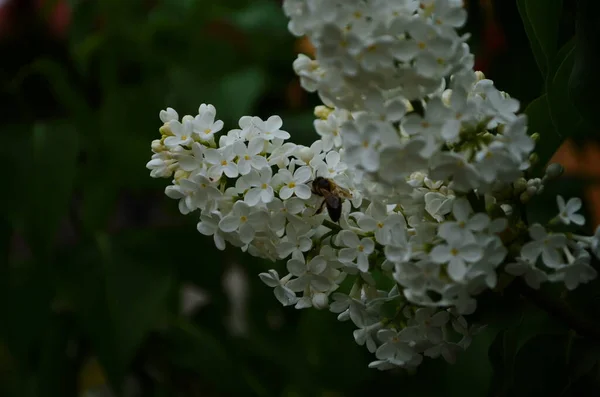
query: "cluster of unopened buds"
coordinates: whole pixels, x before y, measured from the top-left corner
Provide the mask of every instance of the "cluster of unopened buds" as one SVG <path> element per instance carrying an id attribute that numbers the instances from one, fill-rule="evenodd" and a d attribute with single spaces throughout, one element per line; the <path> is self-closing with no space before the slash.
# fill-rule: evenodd
<path id="1" fill-rule="evenodd" d="M 223 250 L 228 243 L 256 256 L 281 264 L 280 268 L 258 275 L 283 305 L 304 308 L 328 309 L 355 324 L 354 339 L 376 355 L 372 368 L 416 367 L 426 357 L 442 356 L 451 363 L 459 351 L 466 348 L 481 327 L 467 324 L 464 316 L 475 312 L 477 294 L 496 287 L 501 274 L 522 278 L 533 289 L 546 282 L 561 282 L 570 290 L 597 277 L 590 258 L 599 255 L 599 233 L 592 237 L 561 231 L 561 225 L 584 225 L 580 199 L 557 197 L 558 215 L 544 224 L 527 224 L 525 204 L 563 171 L 557 163 L 547 167 L 544 178 L 528 178 L 536 137 L 528 135 L 525 115 L 518 115 L 519 103 L 494 87 L 493 82 L 473 70 L 473 58 L 465 39 L 455 32 L 467 19 L 461 0 L 284 0 L 284 8 L 292 34 L 308 36 L 316 48 L 315 60 L 301 54 L 293 64 L 305 90 L 318 93 L 325 105 L 316 108 L 314 127 L 320 138 L 309 147 L 290 142 L 280 117 L 241 117 L 238 128 L 224 132 L 213 105 L 201 104 L 197 115 L 181 117 L 171 108 L 161 111 L 161 138 L 152 142 L 151 176 L 173 179 L 166 196 L 178 200 L 181 213 L 199 215 L 198 232 L 213 237 L 216 247 Z"/>

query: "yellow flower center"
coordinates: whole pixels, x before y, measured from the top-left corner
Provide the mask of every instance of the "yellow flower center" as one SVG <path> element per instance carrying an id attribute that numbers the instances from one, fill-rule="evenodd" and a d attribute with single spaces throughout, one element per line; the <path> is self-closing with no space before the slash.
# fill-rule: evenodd
<path id="1" fill-rule="evenodd" d="M 207 136 L 208 135 L 212 132 L 212 130 L 208 128 L 204 130 L 204 132 Z"/>
<path id="2" fill-rule="evenodd" d="M 426 44 L 423 42 L 419 42 L 418 45 L 419 49 L 423 50 L 424 49 L 426 48 Z"/>
<path id="3" fill-rule="evenodd" d="M 450 252 L 452 256 L 456 256 L 460 253 L 459 252 L 456 248 L 452 248 Z"/>
<path id="4" fill-rule="evenodd" d="M 363 245 L 359 245 L 358 247 L 358 251 L 362 252 L 364 251 L 364 247 Z"/>
<path id="5" fill-rule="evenodd" d="M 295 182 L 291 182 L 286 185 L 290 188 L 294 188 L 296 186 Z"/>
<path id="6" fill-rule="evenodd" d="M 240 218 L 240 222 L 243 223 L 247 222 L 247 220 L 248 220 L 246 216 L 241 216 Z"/>
<path id="7" fill-rule="evenodd" d="M 269 184 L 263 183 L 261 186 L 262 189 L 267 189 L 268 185 Z"/>
<path id="8" fill-rule="evenodd" d="M 225 160 L 222 160 L 221 163 L 222 166 L 227 166 L 228 164 L 229 163 Z"/>

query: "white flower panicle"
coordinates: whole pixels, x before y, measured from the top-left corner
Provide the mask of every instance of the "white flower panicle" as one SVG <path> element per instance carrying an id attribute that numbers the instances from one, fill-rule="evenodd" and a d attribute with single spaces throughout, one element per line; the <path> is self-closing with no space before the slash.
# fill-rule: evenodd
<path id="1" fill-rule="evenodd" d="M 307 35 L 316 48 L 316 60 L 301 54 L 293 65 L 306 91 L 318 92 L 325 105 L 316 108 L 314 127 L 320 138 L 309 147 L 293 144 L 280 117 L 241 117 L 239 127 L 225 132 L 213 105 L 201 104 L 197 115 L 180 117 L 174 109 L 161 110 L 161 139 L 152 142 L 151 176 L 173 179 L 164 193 L 178 201 L 181 214 L 199 213 L 198 232 L 214 238 L 215 245 L 223 251 L 228 243 L 254 256 L 284 263 L 280 268 L 258 275 L 285 307 L 328 309 L 355 324 L 354 339 L 377 356 L 371 367 L 380 369 L 417 367 L 425 357 L 442 357 L 453 363 L 457 353 L 466 348 L 481 327 L 467 325 L 464 316 L 476 311 L 478 293 L 496 287 L 500 273 L 523 278 L 530 287 L 538 289 L 543 282 L 561 282 L 570 290 L 597 277 L 591 258 L 600 256 L 600 228 L 592 238 L 564 231 L 561 226 L 582 226 L 581 200 L 557 198 L 558 215 L 546 224 L 526 224 L 524 206 L 562 171 L 560 165 L 549 165 L 544 178 L 528 178 L 527 171 L 534 160 L 534 137 L 528 135 L 526 117 L 518 114 L 519 103 L 494 87 L 493 82 L 473 70 L 473 59 L 465 38 L 455 32 L 467 19 L 461 0 L 347 0 L 341 1 L 285 0 L 283 4 L 292 34 Z M 317 190 L 312 184 L 319 176 L 331 181 L 328 191 Z M 341 213 L 331 219 L 323 204 Z"/>

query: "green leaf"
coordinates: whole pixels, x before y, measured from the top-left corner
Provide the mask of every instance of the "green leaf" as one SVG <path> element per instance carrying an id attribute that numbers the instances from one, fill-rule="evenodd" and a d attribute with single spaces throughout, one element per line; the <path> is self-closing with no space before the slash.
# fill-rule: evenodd
<path id="1" fill-rule="evenodd" d="M 72 336 L 72 317 L 63 314 L 53 316 L 48 327 L 45 329 L 44 340 L 41 352 L 41 357 L 38 374 L 38 384 L 37 382 L 38 395 L 50 397 L 73 397 L 77 396 L 76 378 L 75 365 L 69 362 L 68 349 Z"/>
<path id="2" fill-rule="evenodd" d="M 166 316 L 167 296 L 170 291 L 173 281 L 172 269 L 168 263 L 141 263 L 136 259 L 124 254 L 105 236 L 99 235 L 97 245 L 93 247 L 84 247 L 81 251 L 66 253 L 60 258 L 66 262 L 57 269 L 60 273 L 60 287 L 77 313 L 77 320 L 91 342 L 98 359 L 115 391 L 120 391 L 126 374 L 133 359 L 147 336 Z"/>
<path id="3" fill-rule="evenodd" d="M 229 352 L 222 343 L 222 338 L 214 335 L 209 329 L 200 327 L 182 318 L 178 318 L 173 321 L 171 329 L 164 336 L 168 348 L 167 352 L 169 361 L 181 369 L 192 371 L 204 381 L 215 386 L 220 390 L 226 392 L 239 392 L 244 385 L 243 377 L 238 368 L 237 357 Z M 222 376 L 228 374 L 227 378 Z"/>
<path id="4" fill-rule="evenodd" d="M 122 256 L 113 256 L 105 262 L 106 276 L 106 288 L 107 306 L 114 335 L 115 361 L 119 370 L 126 371 L 148 333 L 157 326 L 160 321 L 164 319 L 164 314 L 166 310 L 166 300 L 173 281 L 173 276 L 168 264 L 139 263 L 133 258 Z"/>
<path id="5" fill-rule="evenodd" d="M 489 388 L 488 395 L 505 395 L 512 386 L 513 382 L 513 370 L 515 363 L 515 356 L 517 351 L 518 339 L 517 326 L 499 331 L 491 344 L 488 351 L 488 355 L 493 371 L 493 376 Z"/>
<path id="6" fill-rule="evenodd" d="M 557 47 L 559 25 L 562 9 L 562 0 L 517 0 L 517 5 L 535 58 L 539 68 L 543 76 L 548 76 L 549 65 L 556 53 Z"/>
<path id="7" fill-rule="evenodd" d="M 508 395 L 515 396 L 542 396 L 557 395 L 557 391 L 563 390 L 568 382 L 568 373 L 566 370 L 566 356 L 568 338 L 564 335 L 540 335 L 531 339 L 524 345 L 516 356 L 514 363 L 514 385 L 511 391 Z"/>
<path id="8" fill-rule="evenodd" d="M 42 334 L 40 330 L 45 329 L 51 314 L 51 307 L 52 291 L 46 273 L 42 271 L 32 262 L 13 264 L 10 273 L 2 276 L 0 283 L 0 314 L 4 322 L 0 328 L 0 335 L 20 368 L 27 368 L 31 359 L 30 352 L 42 341 Z"/>
<path id="9" fill-rule="evenodd" d="M 234 25 L 247 32 L 258 31 L 276 33 L 284 33 L 286 30 L 286 20 L 283 16 L 283 11 L 279 5 L 271 1 L 260 0 L 252 2 L 247 6 L 232 15 L 231 20 Z"/>
<path id="10" fill-rule="evenodd" d="M 55 240 L 60 223 L 67 217 L 71 202 L 71 196 L 77 168 L 78 144 L 78 137 L 76 129 L 68 122 L 55 122 L 50 124 L 35 124 L 29 147 L 31 151 L 31 160 L 28 165 L 29 175 L 25 185 L 26 191 L 23 198 L 26 202 L 25 211 L 25 223 L 26 236 L 34 251 L 42 256 L 49 253 Z"/>
<path id="11" fill-rule="evenodd" d="M 569 92 L 577 110 L 584 120 L 589 129 L 596 123 L 598 109 L 600 109 L 600 97 L 598 93 L 600 86 L 600 76 L 598 72 L 600 68 L 600 54 L 598 50 L 600 46 L 600 3 L 596 0 L 578 0 L 577 5 L 576 28 L 574 62 L 569 81 Z"/>
<path id="12" fill-rule="evenodd" d="M 223 77 L 221 81 L 218 85 L 217 96 L 215 101 L 219 114 L 219 118 L 230 121 L 236 120 L 245 115 L 250 115 L 253 111 L 256 104 L 266 87 L 266 76 L 264 70 L 252 66 Z M 217 101 L 222 106 L 217 106 Z"/>
<path id="13" fill-rule="evenodd" d="M 544 94 L 531 102 L 524 111 L 528 118 L 528 126 L 530 133 L 539 133 L 540 139 L 535 148 L 535 153 L 537 153 L 539 159 L 538 163 L 533 166 L 531 171 L 533 175 L 538 175 L 543 174 L 545 167 L 550 159 L 565 139 L 564 136 L 559 135 L 554 125 L 551 120 L 550 111 L 547 94 Z"/>
<path id="14" fill-rule="evenodd" d="M 546 89 L 551 119 L 559 135 L 567 137 L 580 135 L 581 127 L 581 117 L 570 97 L 569 90 L 569 80 L 574 63 L 574 53 L 573 42 L 571 41 L 562 48 L 551 68 L 549 77 L 546 82 Z"/>

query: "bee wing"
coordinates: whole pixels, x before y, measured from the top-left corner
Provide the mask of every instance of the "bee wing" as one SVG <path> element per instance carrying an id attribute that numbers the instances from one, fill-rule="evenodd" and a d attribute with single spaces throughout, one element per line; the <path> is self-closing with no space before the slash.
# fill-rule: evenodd
<path id="1" fill-rule="evenodd" d="M 343 198 L 347 198 L 349 199 L 353 197 L 351 193 L 346 189 L 339 187 L 337 189 L 337 195 Z"/>
<path id="2" fill-rule="evenodd" d="M 341 199 L 335 195 L 333 194 L 329 194 L 325 196 L 325 201 L 328 207 L 333 208 L 341 208 Z"/>

